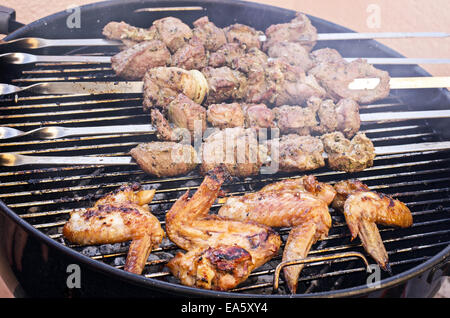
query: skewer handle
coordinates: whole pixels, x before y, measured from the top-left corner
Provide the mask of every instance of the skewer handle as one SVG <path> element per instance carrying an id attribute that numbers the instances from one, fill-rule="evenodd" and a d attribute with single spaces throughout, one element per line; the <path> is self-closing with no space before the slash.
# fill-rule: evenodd
<path id="1" fill-rule="evenodd" d="M 450 87 L 450 77 L 399 77 L 395 78 L 390 78 L 390 89 L 406 89 L 429 88 L 445 88 Z M 356 90 L 373 89 L 377 87 L 380 82 L 380 78 L 360 78 L 352 81 L 349 85 L 349 89 Z"/>

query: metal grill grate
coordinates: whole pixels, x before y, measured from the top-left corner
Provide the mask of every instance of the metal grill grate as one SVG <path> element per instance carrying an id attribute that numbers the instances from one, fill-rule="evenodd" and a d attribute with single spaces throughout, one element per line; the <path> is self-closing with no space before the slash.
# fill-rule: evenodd
<path id="1" fill-rule="evenodd" d="M 156 188 L 156 195 L 150 207 L 164 227 L 165 213 L 174 201 L 187 190 L 195 190 L 203 179 L 196 171 L 181 177 L 156 179 L 146 175 L 136 166 L 109 167 L 93 166 L 46 167 L 0 167 L 0 199 L 25 220 L 54 240 L 96 260 L 122 269 L 128 249 L 128 243 L 82 246 L 71 245 L 62 238 L 61 229 L 73 209 L 87 208 L 99 197 L 127 182 L 139 182 L 146 188 Z M 425 261 L 449 245 L 450 241 L 450 200 L 448 182 L 450 178 L 450 151 L 401 154 L 376 157 L 374 166 L 363 172 L 351 175 L 322 168 L 311 172 L 321 181 L 332 183 L 346 178 L 359 178 L 374 190 L 393 195 L 407 204 L 413 213 L 414 225 L 407 229 L 396 229 L 380 226 L 380 232 L 389 255 L 394 275 L 403 272 Z M 0 125 L 29 130 L 43 126 L 57 125 L 69 127 L 130 124 L 146 124 L 149 120 L 148 114 L 143 113 L 141 106 L 142 98 L 138 95 L 98 95 L 33 96 L 26 95 L 0 100 Z M 90 155 L 113 156 L 124 155 L 138 143 L 156 140 L 153 133 L 139 135 L 125 134 L 69 138 L 54 140 L 36 140 L 31 136 L 18 140 L 0 141 L 0 152 L 13 152 L 32 155 Z M 315 293 L 365 285 L 367 276 L 364 265 L 355 258 L 307 264 L 301 275 L 298 293 Z M 21 85 L 43 81 L 76 80 L 116 81 L 109 65 L 73 64 L 40 64 L 22 71 L 12 82 Z M 361 128 L 373 141 L 376 146 L 409 144 L 442 140 L 425 119 L 395 123 L 377 123 L 365 124 Z M 331 210 L 333 225 L 327 238 L 315 244 L 309 254 L 315 256 L 352 251 L 365 253 L 358 239 L 350 243 L 350 236 L 342 214 Z M 143 274 L 146 278 L 178 283 L 163 266 L 179 249 L 166 238 L 160 247 L 151 253 Z M 272 293 L 273 274 L 276 266 L 281 260 L 281 254 L 253 273 L 248 280 L 236 288 L 233 292 L 260 294 Z M 283 178 L 303 176 L 298 174 L 263 175 L 223 186 L 230 196 L 257 190 L 266 184 Z M 388 98 L 372 105 L 361 106 L 361 114 L 383 111 L 403 111 L 411 108 L 405 98 L 393 94 Z M 285 242 L 289 228 L 278 230 Z M 285 293 L 284 287 L 281 283 L 281 293 Z M 218 204 L 212 210 L 217 211 Z"/>

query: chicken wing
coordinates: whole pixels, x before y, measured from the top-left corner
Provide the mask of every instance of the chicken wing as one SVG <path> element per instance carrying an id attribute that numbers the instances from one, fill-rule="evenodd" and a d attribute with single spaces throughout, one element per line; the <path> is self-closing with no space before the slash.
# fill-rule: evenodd
<path id="1" fill-rule="evenodd" d="M 176 201 L 166 216 L 166 229 L 169 239 L 188 253 L 178 253 L 167 265 L 171 272 L 185 285 L 217 290 L 229 290 L 245 280 L 252 270 L 260 266 L 272 258 L 278 252 L 281 242 L 280 236 L 270 228 L 250 221 L 242 221 L 232 220 L 209 214 L 209 209 L 219 195 L 220 188 L 226 177 L 222 168 L 218 167 L 208 174 L 194 195 L 189 200 L 187 192 Z"/>
<path id="2" fill-rule="evenodd" d="M 248 220 L 275 227 L 292 227 L 286 243 L 283 255 L 283 261 L 299 259 L 306 257 L 312 245 L 320 239 L 326 237 L 331 226 L 331 217 L 328 210 L 328 204 L 333 200 L 335 192 L 330 186 L 320 183 L 312 176 L 307 176 L 296 180 L 285 180 L 266 186 L 258 192 L 250 193 L 240 197 L 232 197 L 228 199 L 218 212 L 219 216 L 243 221 Z M 304 265 L 286 266 L 283 271 L 289 289 L 293 294 L 296 290 L 300 273 Z"/>
<path id="3" fill-rule="evenodd" d="M 63 226 L 63 236 L 73 243 L 86 245 L 95 244 L 101 244 L 125 242 L 131 240 L 130 246 L 125 265 L 124 270 L 137 274 L 141 274 L 151 250 L 160 244 L 164 236 L 164 232 L 157 218 L 151 214 L 148 204 L 153 198 L 156 190 L 141 190 L 138 184 L 126 185 L 98 200 L 92 208 L 89 208 L 84 211 L 73 211 L 68 222 Z"/>
<path id="4" fill-rule="evenodd" d="M 403 203 L 384 194 L 369 191 L 368 187 L 357 180 L 349 180 L 340 182 L 335 185 L 338 195 L 332 205 L 343 212 L 352 236 L 352 240 L 358 236 L 361 240 L 362 244 L 366 250 L 384 270 L 391 272 L 388 260 L 388 256 L 376 224 L 395 226 L 404 228 L 412 225 L 413 221 L 411 213 L 407 206 Z"/>

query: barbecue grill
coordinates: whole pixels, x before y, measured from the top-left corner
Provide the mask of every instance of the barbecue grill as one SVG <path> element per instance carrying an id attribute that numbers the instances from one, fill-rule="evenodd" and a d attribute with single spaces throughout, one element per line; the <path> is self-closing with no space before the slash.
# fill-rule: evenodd
<path id="1" fill-rule="evenodd" d="M 432 282 L 439 278 L 450 254 L 450 186 L 450 150 L 428 151 L 379 156 L 375 160 L 374 166 L 362 172 L 349 174 L 322 168 L 311 172 L 319 181 L 331 183 L 357 177 L 374 190 L 391 195 L 406 203 L 413 213 L 414 223 L 411 228 L 397 229 L 378 226 L 389 256 L 393 274 L 381 273 L 381 280 L 376 288 L 367 285 L 368 274 L 364 263 L 356 257 L 321 260 L 308 264 L 301 273 L 297 294 L 289 295 L 281 276 L 278 290 L 273 289 L 275 269 L 281 261 L 281 254 L 253 272 L 247 281 L 229 292 L 217 292 L 182 286 L 164 266 L 179 249 L 167 239 L 151 253 L 142 276 L 122 271 L 129 243 L 83 246 L 73 245 L 63 239 L 61 230 L 73 209 L 86 208 L 103 195 L 127 182 L 139 182 L 147 189 L 156 188 L 156 195 L 150 207 L 164 227 L 165 213 L 186 190 L 195 190 L 204 178 L 196 172 L 180 177 L 156 178 L 147 175 L 136 165 L 114 166 L 93 165 L 0 167 L 0 205 L 2 212 L 30 233 L 34 240 L 47 244 L 55 254 L 54 261 L 81 264 L 103 287 L 105 282 L 98 277 L 105 277 L 124 290 L 140 290 L 152 295 L 235 297 L 327 297 L 360 296 L 381 291 L 409 282 L 423 274 Z M 81 7 L 81 28 L 70 28 L 65 24 L 70 13 L 61 12 L 24 26 L 9 35 L 5 40 L 27 37 L 58 38 L 100 38 L 103 26 L 111 21 L 123 21 L 139 27 L 148 27 L 153 20 L 166 16 L 178 17 L 188 24 L 205 15 L 219 27 L 241 22 L 263 31 L 271 24 L 289 22 L 296 12 L 265 5 L 235 1 L 134 1 L 102 2 Z M 26 131 L 46 126 L 80 127 L 114 125 L 148 124 L 150 116 L 142 111 L 142 96 L 138 94 L 84 94 L 40 95 L 25 92 L 0 98 L 0 124 Z M 125 156 L 138 143 L 156 140 L 155 133 L 115 133 L 98 136 L 67 137 L 53 140 L 40 140 L 32 136 L 0 142 L 0 152 L 13 152 L 26 155 L 53 156 Z M 102 81 L 113 83 L 119 80 L 107 63 L 37 63 L 33 65 L 9 67 L 3 71 L 1 82 L 22 86 L 40 82 L 63 81 Z M 450 133 L 447 119 L 364 123 L 361 128 L 376 146 L 399 145 L 448 140 Z M 450 109 L 450 95 L 446 89 L 416 89 L 412 90 L 392 90 L 389 97 L 372 104 L 360 106 L 362 114 L 390 111 L 439 110 Z M 333 225 L 327 238 L 314 244 L 309 256 L 318 257 L 347 252 L 361 252 L 372 265 L 373 260 L 366 254 L 358 239 L 352 242 L 344 218 L 339 212 L 331 210 Z M 332 47 L 347 57 L 402 57 L 397 53 L 373 40 L 350 40 L 346 41 L 320 41 L 315 48 Z M 304 173 L 278 173 L 242 179 L 222 187 L 227 193 L 236 195 L 258 190 L 266 184 L 285 178 L 302 176 Z M 33 54 L 110 56 L 118 52 L 118 47 L 52 47 L 33 50 Z M 422 68 L 409 65 L 381 65 L 377 67 L 388 71 L 392 77 L 429 76 Z M 319 33 L 351 32 L 344 28 L 315 17 L 309 17 Z M 178 7 L 202 7 L 194 10 L 135 11 L 141 8 Z M 56 275 L 67 276 L 65 266 L 59 266 Z M 289 232 L 287 228 L 278 230 L 285 242 Z M 212 211 L 217 211 L 218 203 Z"/>

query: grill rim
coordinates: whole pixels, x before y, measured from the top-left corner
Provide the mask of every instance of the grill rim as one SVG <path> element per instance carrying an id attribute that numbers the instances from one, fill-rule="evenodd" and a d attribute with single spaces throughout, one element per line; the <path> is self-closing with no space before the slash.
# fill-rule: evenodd
<path id="1" fill-rule="evenodd" d="M 375 288 L 362 285 L 343 289 L 316 293 L 285 295 L 277 294 L 250 294 L 231 292 L 220 292 L 185 286 L 180 284 L 171 283 L 127 272 L 91 258 L 61 244 L 40 231 L 23 219 L 0 199 L 0 210 L 8 217 L 34 237 L 53 248 L 99 272 L 109 274 L 123 281 L 157 290 L 159 288 L 165 291 L 184 296 L 190 295 L 195 296 L 200 296 L 236 298 L 303 298 L 363 296 L 381 290 L 397 286 L 433 268 L 446 261 L 450 256 L 450 245 L 424 262 L 396 275 L 381 280 L 379 285 Z M 110 9 L 115 6 L 127 5 L 127 7 L 166 6 L 184 6 L 201 5 L 205 7 L 217 5 L 230 5 L 243 6 L 247 9 L 255 8 L 259 10 L 264 9 L 278 16 L 289 17 L 294 16 L 295 11 L 274 6 L 237 0 L 230 1 L 222 0 L 207 0 L 199 1 L 179 0 L 175 2 L 169 0 L 147 1 L 137 0 L 127 1 L 126 4 L 119 0 L 111 0 L 80 6 L 81 10 L 89 10 Z M 67 12 L 61 11 L 30 23 L 18 29 L 6 37 L 5 41 L 16 39 L 36 30 L 39 31 L 49 23 L 53 23 L 60 18 L 66 18 Z M 319 22 L 343 32 L 353 32 L 355 31 L 314 16 L 306 15 L 314 22 Z M 394 57 L 404 57 L 392 49 L 374 40 L 369 42 L 388 55 Z M 413 70 L 423 76 L 431 76 L 428 72 L 417 66 Z M 439 89 L 440 93 L 449 96 L 447 89 Z"/>

